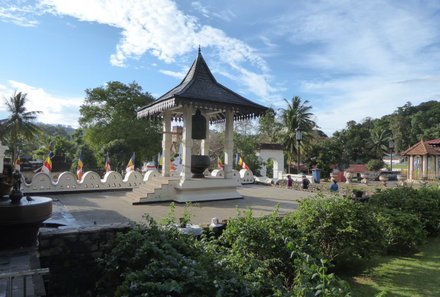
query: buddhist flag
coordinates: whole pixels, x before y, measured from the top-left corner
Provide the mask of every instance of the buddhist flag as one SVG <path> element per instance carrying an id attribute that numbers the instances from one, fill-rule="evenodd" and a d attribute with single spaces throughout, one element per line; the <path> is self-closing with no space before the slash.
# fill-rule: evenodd
<path id="1" fill-rule="evenodd" d="M 111 168 L 109 155 L 107 152 L 105 162 L 105 171 L 107 172 L 111 171 Z"/>
<path id="2" fill-rule="evenodd" d="M 50 175 L 50 172 L 51 174 L 53 168 L 52 167 L 52 159 L 54 155 L 54 154 L 51 150 L 48 155 L 43 164 L 42 171 Z"/>
<path id="3" fill-rule="evenodd" d="M 19 156 L 18 156 L 15 163 L 15 169 L 16 171 L 20 171 L 21 169 L 21 161 Z"/>
<path id="4" fill-rule="evenodd" d="M 78 180 L 80 180 L 81 182 L 84 172 L 83 168 L 84 166 L 82 159 L 83 159 L 82 154 L 82 152 L 81 152 L 78 160 L 77 169 L 77 174 Z"/>
<path id="5" fill-rule="evenodd" d="M 220 169 L 224 169 L 224 165 L 221 159 L 218 157 L 218 168 Z"/>
<path id="6" fill-rule="evenodd" d="M 236 158 L 236 165 L 240 166 L 240 168 L 243 164 L 243 159 L 241 157 L 240 153 L 237 153 Z"/>
<path id="7" fill-rule="evenodd" d="M 250 170 L 249 166 L 243 161 L 242 162 L 242 169 Z"/>
<path id="8" fill-rule="evenodd" d="M 135 152 L 134 152 L 127 165 L 126 170 L 127 172 L 134 171 L 135 167 Z"/>

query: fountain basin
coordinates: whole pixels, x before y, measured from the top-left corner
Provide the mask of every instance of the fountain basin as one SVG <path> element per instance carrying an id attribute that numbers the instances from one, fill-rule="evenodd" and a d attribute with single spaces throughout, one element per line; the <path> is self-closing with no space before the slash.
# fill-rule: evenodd
<path id="1" fill-rule="evenodd" d="M 9 198 L 1 198 L 0 203 L 0 249 L 9 248 L 27 247 L 36 245 L 38 233 L 41 223 L 50 217 L 52 213 L 52 198 L 33 196 L 31 201 L 27 201 L 26 197 L 23 197 L 18 204 L 12 204 Z"/>

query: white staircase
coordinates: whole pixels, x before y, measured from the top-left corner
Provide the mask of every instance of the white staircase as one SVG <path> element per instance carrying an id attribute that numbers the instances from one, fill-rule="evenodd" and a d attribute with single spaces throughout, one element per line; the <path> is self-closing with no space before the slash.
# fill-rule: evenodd
<path id="1" fill-rule="evenodd" d="M 138 188 L 134 188 L 132 192 L 127 193 L 126 198 L 134 205 L 155 202 L 172 201 L 175 195 L 175 185 L 178 181 L 178 178 L 174 177 L 165 177 L 159 176 L 141 184 Z"/>

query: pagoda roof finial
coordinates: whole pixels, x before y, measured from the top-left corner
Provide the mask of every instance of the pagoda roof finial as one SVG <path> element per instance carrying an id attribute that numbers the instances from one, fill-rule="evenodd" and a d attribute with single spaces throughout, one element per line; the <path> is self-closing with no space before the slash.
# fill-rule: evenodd
<path id="1" fill-rule="evenodd" d="M 198 49 L 198 54 L 201 54 L 201 48 L 200 43 Z"/>

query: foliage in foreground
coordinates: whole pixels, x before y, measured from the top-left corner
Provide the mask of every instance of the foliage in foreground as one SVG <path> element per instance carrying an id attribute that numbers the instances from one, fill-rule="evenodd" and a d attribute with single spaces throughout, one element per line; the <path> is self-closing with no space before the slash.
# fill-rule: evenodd
<path id="1" fill-rule="evenodd" d="M 112 249 L 100 262 L 104 272 L 98 286 L 103 290 L 102 294 L 110 296 L 232 296 L 252 296 L 250 285 L 240 279 L 234 271 L 230 270 L 221 263 L 215 260 L 210 253 L 205 253 L 200 243 L 192 237 L 180 233 L 175 229 L 164 229 L 157 225 L 153 220 L 149 220 L 148 225 L 140 225 L 127 233 L 118 236 L 116 245 Z"/>
<path id="2" fill-rule="evenodd" d="M 335 262 L 336 266 L 340 266 L 360 260 L 368 259 L 371 255 L 380 251 L 382 238 L 380 229 L 371 210 L 367 205 L 337 196 L 329 197 L 318 196 L 314 199 L 307 199 L 303 202 L 298 210 L 293 214 L 297 223 L 299 229 L 302 233 L 306 241 L 311 245 L 316 247 L 323 257 Z"/>
<path id="3" fill-rule="evenodd" d="M 410 187 L 399 187 L 376 193 L 370 200 L 370 204 L 376 207 L 381 207 L 396 210 L 415 215 L 422 223 L 429 235 L 436 235 L 440 230 L 440 190 L 435 187 L 424 187 L 419 189 L 415 189 Z"/>
<path id="4" fill-rule="evenodd" d="M 376 218 L 380 227 L 382 229 L 384 240 L 386 250 L 390 253 L 399 254 L 403 254 L 416 251 L 426 240 L 427 233 L 424 229 L 423 224 L 417 216 L 413 214 L 407 213 L 393 209 L 379 208 L 376 212 Z"/>
<path id="5" fill-rule="evenodd" d="M 99 286 L 105 295 L 128 296 L 303 296 L 350 296 L 350 290 L 347 284 L 332 273 L 334 264 L 338 270 L 354 265 L 359 261 L 383 253 L 385 247 L 390 254 L 416 251 L 426 239 L 426 234 L 435 227 L 438 216 L 435 212 L 439 198 L 439 189 L 425 188 L 420 190 L 396 189 L 381 192 L 372 198 L 370 203 L 358 203 L 346 197 L 336 196 L 325 197 L 320 195 L 304 201 L 296 212 L 285 216 L 279 215 L 276 211 L 271 215 L 259 218 L 253 217 L 252 211 L 247 211 L 230 220 L 226 229 L 220 237 L 215 238 L 205 234 L 200 240 L 179 233 L 174 229 L 160 227 L 152 220 L 119 237 L 116 245 L 101 261 L 104 273 Z"/>
<path id="6" fill-rule="evenodd" d="M 218 240 L 206 236 L 201 240 L 182 234 L 171 228 L 160 227 L 151 219 L 147 225 L 140 225 L 128 233 L 119 235 L 116 244 L 100 262 L 103 271 L 103 275 L 98 285 L 104 295 L 127 296 L 281 296 L 325 296 L 329 297 L 349 296 L 349 288 L 346 282 L 339 280 L 335 275 L 328 272 L 329 266 L 328 261 L 315 259 L 305 253 L 286 235 L 296 233 L 283 228 L 282 218 L 277 214 L 263 218 L 254 218 L 250 212 L 242 218 L 233 219 L 225 232 Z"/>

